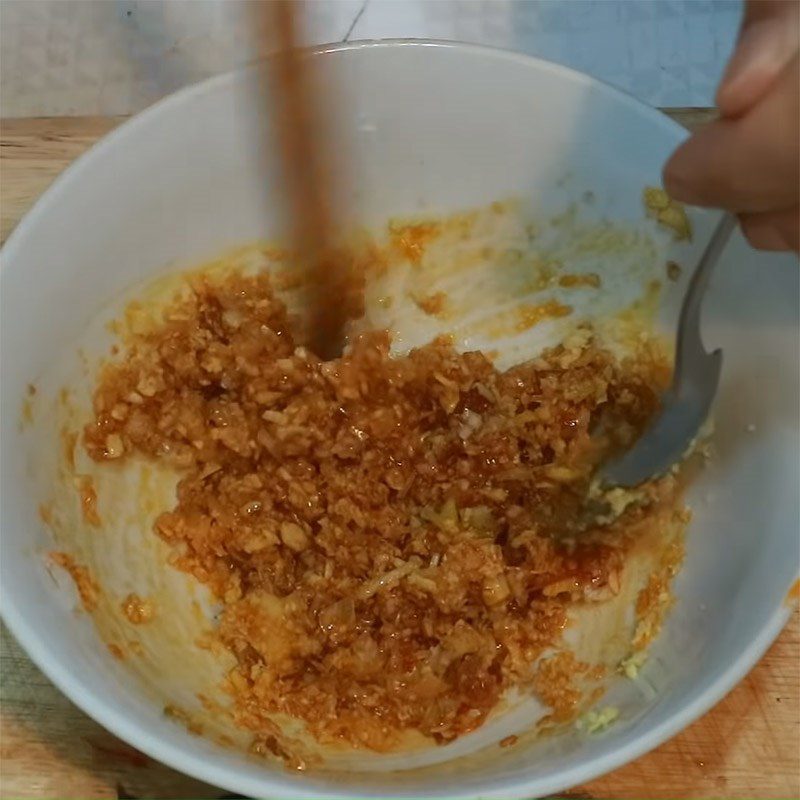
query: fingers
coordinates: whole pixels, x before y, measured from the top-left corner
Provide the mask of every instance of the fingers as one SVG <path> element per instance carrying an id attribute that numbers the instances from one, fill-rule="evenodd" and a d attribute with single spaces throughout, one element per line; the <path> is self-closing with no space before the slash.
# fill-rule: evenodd
<path id="1" fill-rule="evenodd" d="M 693 136 L 674 153 L 664 169 L 664 186 L 674 198 L 690 204 L 723 208 L 738 214 L 744 234 L 755 248 L 767 250 L 800 250 L 800 90 L 800 0 L 748 0 L 738 41 L 717 93 L 717 103 L 722 117 Z"/>
<path id="2" fill-rule="evenodd" d="M 738 42 L 717 91 L 716 102 L 723 116 L 735 117 L 744 113 L 766 94 L 797 51 L 800 46 L 800 2 L 796 0 L 752 0 L 747 4 Z"/>
<path id="3" fill-rule="evenodd" d="M 742 214 L 739 218 L 743 234 L 754 248 L 762 250 L 779 251 L 792 250 L 796 252 L 800 251 L 800 207 L 781 211 L 756 214 Z"/>
<path id="4" fill-rule="evenodd" d="M 745 0 L 742 24 L 742 30 L 739 35 L 751 24 L 762 19 L 776 16 L 786 12 L 786 7 L 797 3 L 797 0 Z"/>
<path id="5" fill-rule="evenodd" d="M 712 123 L 685 142 L 668 161 L 664 171 L 664 186 L 675 199 L 695 205 L 724 208 L 737 213 L 757 213 L 798 206 L 799 196 L 800 155 L 797 148 L 800 135 L 800 97 L 798 91 L 798 73 L 800 63 L 796 54 L 791 63 L 785 67 L 773 89 L 740 119 L 721 119 Z"/>

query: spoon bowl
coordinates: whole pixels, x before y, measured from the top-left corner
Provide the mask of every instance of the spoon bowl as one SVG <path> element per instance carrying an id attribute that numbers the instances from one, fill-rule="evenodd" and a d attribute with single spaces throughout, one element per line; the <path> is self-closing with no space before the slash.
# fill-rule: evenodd
<path id="1" fill-rule="evenodd" d="M 665 472 L 678 462 L 690 450 L 707 418 L 717 392 L 722 368 L 722 349 L 708 353 L 703 346 L 700 329 L 700 319 L 702 304 L 711 275 L 736 225 L 736 219 L 731 215 L 725 213 L 718 224 L 695 270 L 685 296 L 679 319 L 676 340 L 676 354 L 672 386 L 662 401 L 662 407 L 657 417 L 631 448 L 618 459 L 608 464 L 601 470 L 600 479 L 605 484 L 633 487 Z"/>

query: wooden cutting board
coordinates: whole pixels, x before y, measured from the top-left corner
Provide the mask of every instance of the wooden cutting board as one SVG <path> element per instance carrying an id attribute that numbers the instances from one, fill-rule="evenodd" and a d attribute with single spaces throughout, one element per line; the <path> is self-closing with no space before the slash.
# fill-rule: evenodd
<path id="1" fill-rule="evenodd" d="M 746 679 L 707 715 L 658 749 L 619 770 L 570 791 L 566 798 L 800 798 L 800 616 L 796 612 L 776 643 Z M 195 782 L 155 762 L 109 734 L 66 699 L 32 663 L 3 626 L 0 637 L 0 798 L 19 798 L 220 798 L 226 792 Z M 0 121 L 0 235 L 3 241 L 41 192 L 77 156 L 121 121 L 119 118 L 52 118 Z M 691 128 L 709 119 L 712 113 L 704 109 L 671 110 L 669 114 Z"/>

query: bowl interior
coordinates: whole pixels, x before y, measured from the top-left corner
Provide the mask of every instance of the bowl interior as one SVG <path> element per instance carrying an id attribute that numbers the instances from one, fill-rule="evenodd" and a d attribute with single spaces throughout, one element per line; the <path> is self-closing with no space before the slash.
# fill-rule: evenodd
<path id="1" fill-rule="evenodd" d="M 210 605 L 200 589 L 184 575 L 159 568 L 164 556 L 143 515 L 130 511 L 131 487 L 121 480 L 101 494 L 106 512 L 118 511 L 113 536 L 82 527 L 73 495 L 68 527 L 103 584 L 112 583 L 114 597 L 135 591 L 171 598 L 170 614 L 161 614 L 141 643 L 147 658 L 115 660 L 104 643 L 123 634 L 118 618 L 100 608 L 97 623 L 74 610 L 74 591 L 61 575 L 46 569 L 44 553 L 61 547 L 41 519 L 41 505 L 51 500 L 61 464 L 60 423 L 85 412 L 89 394 L 86 371 L 110 344 L 104 325 L 136 285 L 180 264 L 194 264 L 236 245 L 281 234 L 279 165 L 262 161 L 271 126 L 255 109 L 254 71 L 217 78 L 166 100 L 118 130 L 65 175 L 17 230 L 3 252 L 2 285 L 2 595 L 4 616 L 16 636 L 50 677 L 90 714 L 129 742 L 180 769 L 245 795 L 390 794 L 531 796 L 564 788 L 615 766 L 653 746 L 714 703 L 752 665 L 784 621 L 783 599 L 798 570 L 798 272 L 794 258 L 758 255 L 736 237 L 714 278 L 703 323 L 707 345 L 725 348 L 723 381 L 715 414 L 715 456 L 693 484 L 686 562 L 676 582 L 676 605 L 651 653 L 643 683 L 618 682 L 608 698 L 623 710 L 621 721 L 600 738 L 570 732 L 530 745 L 488 750 L 452 761 L 395 772 L 374 771 L 360 758 L 336 774 L 293 775 L 216 742 L 213 716 L 201 738 L 162 711 L 197 707 L 197 692 L 212 693 L 220 662 L 192 644 Z M 321 81 L 345 88 L 337 97 L 335 146 L 353 179 L 343 189 L 352 216 L 341 223 L 377 228 L 394 216 L 449 213 L 522 197 L 527 218 L 568 220 L 549 229 L 542 246 L 558 253 L 568 269 L 603 273 L 605 298 L 587 316 L 627 302 L 672 259 L 685 267 L 682 278 L 661 292 L 661 324 L 669 331 L 689 272 L 713 224 L 713 214 L 694 213 L 694 241 L 678 244 L 644 218 L 640 195 L 645 185 L 658 185 L 662 162 L 682 137 L 681 130 L 657 113 L 583 76 L 539 61 L 477 47 L 392 43 L 334 48 L 316 53 Z M 558 326 L 545 326 L 530 336 L 504 343 L 503 355 L 512 362 L 561 334 Z M 409 312 L 392 319 L 404 347 L 424 341 L 437 330 Z M 145 477 L 152 490 L 151 515 L 169 502 L 170 480 L 151 471 Z M 19 424 L 23 401 L 32 409 L 32 423 Z M 497 741 L 493 730 L 467 750 Z M 66 403 L 59 390 L 65 383 L 75 388 Z M 38 386 L 34 400 L 24 400 L 31 382 Z M 591 246 L 574 246 L 591 229 Z M 461 346 L 487 346 L 475 336 Z"/>

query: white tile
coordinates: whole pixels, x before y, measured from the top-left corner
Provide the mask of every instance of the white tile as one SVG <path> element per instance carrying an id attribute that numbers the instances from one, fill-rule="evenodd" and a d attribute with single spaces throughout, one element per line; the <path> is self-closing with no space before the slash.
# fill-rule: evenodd
<path id="1" fill-rule="evenodd" d="M 715 34 L 712 13 L 704 12 L 686 17 L 688 57 L 689 64 L 704 64 L 714 59 L 714 40 Z"/>
<path id="2" fill-rule="evenodd" d="M 658 105 L 662 95 L 661 89 L 662 79 L 662 71 L 657 67 L 654 68 L 637 70 L 632 76 L 630 83 L 630 90 L 633 95 L 640 97 L 644 96 L 652 98 L 652 105 Z"/>
<path id="3" fill-rule="evenodd" d="M 690 65 L 688 69 L 689 91 L 693 95 L 714 97 L 719 80 L 720 75 L 716 74 L 716 70 L 711 68 L 711 65 Z"/>
<path id="4" fill-rule="evenodd" d="M 575 30 L 585 29 L 602 32 L 611 28 L 618 24 L 621 14 L 620 2 L 599 2 L 595 0 L 575 0 L 565 5 L 570 29 Z"/>
<path id="5" fill-rule="evenodd" d="M 713 21 L 715 56 L 719 64 L 724 64 L 731 53 L 738 34 L 741 15 L 741 4 L 736 2 L 729 2 L 725 0 L 718 0 L 713 7 Z"/>
<path id="6" fill-rule="evenodd" d="M 658 52 L 658 64 L 663 68 L 672 68 L 679 69 L 687 64 L 688 55 L 686 21 L 684 17 L 675 17 L 671 18 L 662 18 L 656 22 L 656 33 Z"/>
<path id="7" fill-rule="evenodd" d="M 684 67 L 680 67 L 672 70 L 662 70 L 660 85 L 657 95 L 657 105 L 664 106 L 678 106 L 682 105 L 682 98 L 686 96 L 689 90 L 689 81 L 688 68 Z"/>
<path id="8" fill-rule="evenodd" d="M 315 43 L 362 38 L 409 37 L 457 39 L 516 49 L 582 69 L 622 87 L 649 103 L 707 104 L 734 43 L 741 13 L 741 0 L 398 0 L 303 0 L 308 20 L 305 41 Z M 133 112 L 170 91 L 214 73 L 228 70 L 251 59 L 247 0 L 0 0 L 0 113 L 4 115 Z"/>
<path id="9" fill-rule="evenodd" d="M 647 20 L 652 20 L 656 17 L 657 11 L 657 3 L 644 0 L 632 0 L 622 5 L 622 12 L 625 19 L 632 22 Z"/>
<path id="10" fill-rule="evenodd" d="M 688 16 L 692 16 L 698 14 L 707 14 L 711 12 L 715 3 L 714 0 L 693 0 L 685 4 L 685 10 Z"/>
<path id="11" fill-rule="evenodd" d="M 656 67 L 658 63 L 656 32 L 656 26 L 654 20 L 650 19 L 631 21 L 627 27 L 627 39 L 630 57 L 631 77 L 635 83 L 637 72 L 648 72 Z"/>
<path id="12" fill-rule="evenodd" d="M 458 29 L 461 18 L 456 14 L 457 6 L 452 0 L 439 0 L 429 3 L 404 0 L 369 0 L 365 9 L 355 26 L 350 37 L 350 40 L 392 38 L 427 38 L 458 39 Z"/>
<path id="13" fill-rule="evenodd" d="M 661 18 L 676 17 L 683 17 L 686 12 L 686 5 L 692 1 L 685 2 L 685 0 L 662 0 L 664 1 L 657 4 L 657 13 Z"/>

